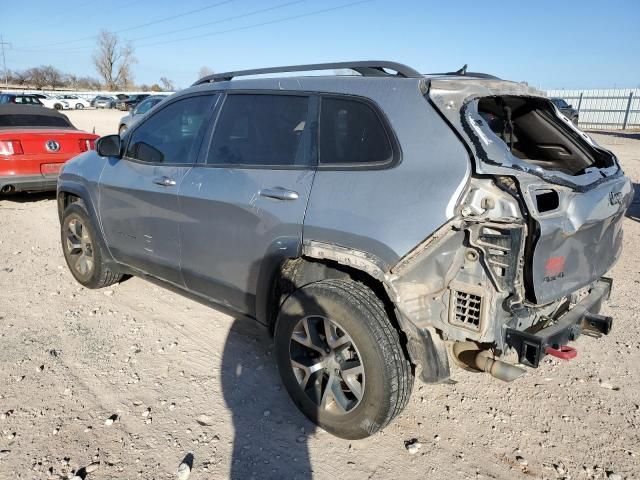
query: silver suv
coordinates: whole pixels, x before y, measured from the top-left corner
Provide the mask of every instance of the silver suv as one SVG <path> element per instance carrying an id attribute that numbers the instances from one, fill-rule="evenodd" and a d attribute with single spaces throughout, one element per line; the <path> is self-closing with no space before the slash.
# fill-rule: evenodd
<path id="1" fill-rule="evenodd" d="M 165 101 L 127 131 L 122 140 L 117 134 L 99 139 L 96 152 L 88 152 L 67 163 L 59 177 L 58 200 L 64 254 L 73 276 L 87 288 L 101 288 L 118 281 L 126 274 L 144 276 L 229 311 L 259 321 L 273 332 L 277 365 L 286 389 L 304 414 L 330 433 L 352 439 L 367 437 L 387 425 L 406 406 L 416 375 L 426 384 L 450 380 L 453 364 L 510 382 L 547 355 L 569 360 L 578 352 L 568 344 L 583 332 L 595 337 L 608 333 L 613 319 L 597 314 L 610 293 L 611 280 L 603 276 L 620 256 L 623 216 L 633 192 L 615 157 L 574 126 L 547 98 L 525 85 L 464 71 L 426 76 L 406 66 L 389 62 L 356 62 L 263 69 L 210 75 Z M 351 76 L 272 76 L 277 73 L 345 69 L 356 72 Z"/>

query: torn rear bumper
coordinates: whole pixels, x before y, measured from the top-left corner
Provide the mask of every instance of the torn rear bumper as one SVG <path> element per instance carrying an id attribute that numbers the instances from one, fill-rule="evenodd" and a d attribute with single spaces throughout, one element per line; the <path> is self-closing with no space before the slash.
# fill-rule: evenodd
<path id="1" fill-rule="evenodd" d="M 611 291 L 612 279 L 602 277 L 582 300 L 561 316 L 551 325 L 535 332 L 520 331 L 510 328 L 506 329 L 505 338 L 506 344 L 516 350 L 520 363 L 535 368 L 546 354 L 548 349 L 559 349 L 564 346 L 570 341 L 577 339 L 583 332 L 598 336 L 609 333 L 612 326 L 612 318 L 598 315 L 603 300 L 608 300 Z"/>

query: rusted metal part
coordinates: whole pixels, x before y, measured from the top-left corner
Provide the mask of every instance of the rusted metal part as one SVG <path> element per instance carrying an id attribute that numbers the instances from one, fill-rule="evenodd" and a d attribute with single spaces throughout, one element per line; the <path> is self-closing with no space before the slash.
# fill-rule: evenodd
<path id="1" fill-rule="evenodd" d="M 331 260 L 343 265 L 349 266 L 365 272 L 380 281 L 385 281 L 386 276 L 385 272 L 389 270 L 389 267 L 383 263 L 380 259 L 369 253 L 350 248 L 340 246 L 332 244 L 314 241 L 309 241 L 303 243 L 303 255 L 313 258 Z"/>

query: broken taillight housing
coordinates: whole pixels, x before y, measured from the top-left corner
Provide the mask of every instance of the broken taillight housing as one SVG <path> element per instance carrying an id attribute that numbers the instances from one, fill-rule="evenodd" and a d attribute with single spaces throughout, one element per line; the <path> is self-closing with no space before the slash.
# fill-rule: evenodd
<path id="1" fill-rule="evenodd" d="M 24 153 L 20 140 L 0 140 L 0 155 L 19 155 Z"/>
<path id="2" fill-rule="evenodd" d="M 95 148 L 95 140 L 91 139 L 80 139 L 79 142 L 79 147 L 81 152 L 85 152 L 89 150 L 94 150 Z"/>

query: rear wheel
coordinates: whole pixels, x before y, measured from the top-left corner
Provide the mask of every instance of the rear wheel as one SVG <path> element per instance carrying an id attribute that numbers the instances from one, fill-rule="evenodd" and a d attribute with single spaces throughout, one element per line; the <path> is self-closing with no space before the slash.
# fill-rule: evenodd
<path id="1" fill-rule="evenodd" d="M 77 103 L 75 106 L 76 109 L 83 109 L 84 107 L 85 106 L 81 103 Z"/>
<path id="2" fill-rule="evenodd" d="M 120 281 L 123 276 L 110 270 L 105 263 L 100 244 L 97 241 L 96 233 L 89 217 L 81 202 L 75 202 L 68 206 L 63 213 L 61 228 L 61 241 L 66 262 L 74 278 L 85 287 L 94 289 L 105 287 Z"/>
<path id="3" fill-rule="evenodd" d="M 57 110 L 62 110 L 63 108 L 62 104 L 56 103 L 55 105 L 54 103 L 54 108 Z"/>
<path id="4" fill-rule="evenodd" d="M 398 333 L 392 325 L 383 304 L 373 291 L 360 283 L 344 280 L 325 280 L 304 286 L 291 294 L 283 304 L 277 320 L 275 335 L 275 353 L 281 377 L 291 397 L 300 409 L 310 420 L 337 436 L 349 439 L 357 439 L 369 436 L 387 425 L 406 406 L 413 384 L 413 373 L 400 344 Z"/>

